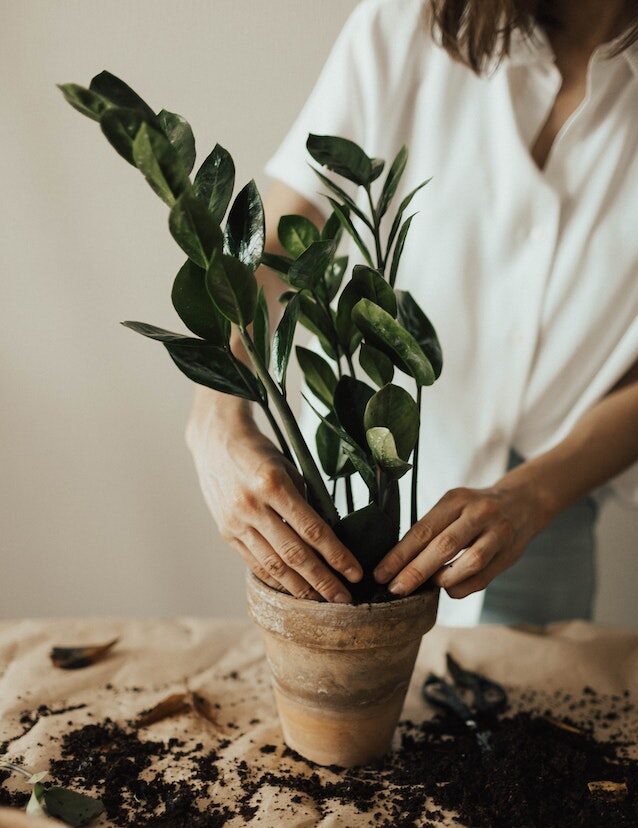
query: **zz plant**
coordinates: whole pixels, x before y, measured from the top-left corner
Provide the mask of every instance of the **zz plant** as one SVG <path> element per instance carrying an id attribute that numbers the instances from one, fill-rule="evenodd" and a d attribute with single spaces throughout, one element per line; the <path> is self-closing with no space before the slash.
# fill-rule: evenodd
<path id="1" fill-rule="evenodd" d="M 59 87 L 72 107 L 97 122 L 114 149 L 143 175 L 152 189 L 169 206 L 169 232 L 188 257 L 174 279 L 171 302 L 192 337 L 139 322 L 123 322 L 130 329 L 162 343 L 179 369 L 193 382 L 258 403 L 268 419 L 285 456 L 297 465 L 304 477 L 309 501 L 359 559 L 366 574 L 360 585 L 349 586 L 357 601 L 381 597 L 371 571 L 399 537 L 399 479 L 411 470 L 411 521 L 415 522 L 422 387 L 432 385 L 441 373 L 443 355 L 433 326 L 410 294 L 395 287 L 402 252 L 414 215 L 404 216 L 416 192 L 428 182 L 422 182 L 403 198 L 392 220 L 385 244 L 380 227 L 399 185 L 409 154 L 403 146 L 373 196 L 373 186 L 386 166 L 346 138 L 310 134 L 306 145 L 311 158 L 322 168 L 354 184 L 363 196 L 357 200 L 321 169 L 312 167 L 326 190 L 332 213 L 321 229 L 303 216 L 283 215 L 277 229 L 286 256 L 264 252 L 265 226 L 262 200 L 253 180 L 233 198 L 235 167 L 229 152 L 217 144 L 191 179 L 196 157 L 193 131 L 181 116 L 163 109 L 157 113 L 124 82 L 105 70 L 92 79 L 88 88 L 68 83 Z M 286 377 L 298 323 L 317 335 L 323 354 L 297 345 L 295 352 L 319 420 L 316 436 L 317 457 L 331 486 L 331 492 L 299 428 L 287 398 Z M 284 282 L 282 319 L 271 335 L 267 305 L 254 273 L 261 264 L 277 272 Z M 351 237 L 362 258 L 351 270 L 348 257 L 338 253 L 343 232 Z M 369 492 L 368 503 L 355 508 L 351 477 L 360 474 Z M 235 357 L 230 346 L 231 327 L 235 328 L 250 358 L 251 368 Z M 345 488 L 348 514 L 341 518 L 334 503 L 338 484 Z M 396 369 L 413 380 L 414 396 L 392 381 Z"/>

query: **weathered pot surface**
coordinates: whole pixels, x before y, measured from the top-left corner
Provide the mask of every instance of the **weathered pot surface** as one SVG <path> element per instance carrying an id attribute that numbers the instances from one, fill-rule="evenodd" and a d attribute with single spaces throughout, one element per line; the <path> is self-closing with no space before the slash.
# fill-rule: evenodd
<path id="1" fill-rule="evenodd" d="M 406 598 L 385 603 L 352 605 L 323 603 L 299 599 L 272 589 L 249 572 L 247 583 L 249 613 L 262 631 L 284 738 L 288 746 L 316 764 L 350 767 L 378 759 L 389 750 L 413 669 L 421 638 L 434 624 L 438 605 L 439 589 L 427 589 Z"/>

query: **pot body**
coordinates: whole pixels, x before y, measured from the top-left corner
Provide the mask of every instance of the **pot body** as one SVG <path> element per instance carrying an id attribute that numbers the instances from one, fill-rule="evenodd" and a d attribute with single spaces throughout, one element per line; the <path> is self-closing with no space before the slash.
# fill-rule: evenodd
<path id="1" fill-rule="evenodd" d="M 247 584 L 249 612 L 261 629 L 285 742 L 291 748 L 317 764 L 350 767 L 378 759 L 389 750 L 411 676 L 422 635 L 434 626 L 438 604 L 439 590 L 432 588 L 400 600 L 376 604 L 349 605 L 322 603 L 294 598 L 270 588 L 249 573 Z"/>

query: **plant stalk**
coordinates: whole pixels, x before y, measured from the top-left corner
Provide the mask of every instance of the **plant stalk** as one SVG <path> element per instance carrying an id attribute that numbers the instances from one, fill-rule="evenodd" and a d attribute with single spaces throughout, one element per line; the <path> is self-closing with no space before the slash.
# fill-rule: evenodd
<path id="1" fill-rule="evenodd" d="M 241 339 L 257 373 L 279 413 L 307 484 L 311 491 L 324 519 L 332 526 L 338 522 L 339 516 L 319 470 L 299 428 L 294 415 L 285 398 L 270 375 L 260 358 L 246 329 L 240 327 L 239 331 Z"/>
<path id="2" fill-rule="evenodd" d="M 346 497 L 346 501 L 348 514 L 354 511 L 354 501 L 352 487 L 351 479 L 348 475 L 344 479 L 345 483 Z"/>
<path id="3" fill-rule="evenodd" d="M 419 452 L 421 421 L 422 397 L 422 386 L 418 385 L 417 389 L 416 400 L 417 404 L 419 421 L 419 428 L 417 434 L 417 438 L 413 454 L 413 464 L 411 480 L 411 521 L 410 525 L 412 526 L 418 521 L 417 504 L 417 490 L 418 474 Z"/>
<path id="4" fill-rule="evenodd" d="M 276 419 L 271 411 L 267 401 L 265 401 L 261 406 L 276 437 L 284 456 L 296 467 L 296 463 L 294 458 L 283 433 L 282 432 Z"/>
<path id="5" fill-rule="evenodd" d="M 374 204 L 370 184 L 366 185 L 366 190 L 370 207 L 373 226 L 373 234 L 374 238 L 377 262 L 377 266 L 382 275 L 384 276 L 384 269 L 385 265 L 381 246 L 380 231 L 380 224 Z"/>

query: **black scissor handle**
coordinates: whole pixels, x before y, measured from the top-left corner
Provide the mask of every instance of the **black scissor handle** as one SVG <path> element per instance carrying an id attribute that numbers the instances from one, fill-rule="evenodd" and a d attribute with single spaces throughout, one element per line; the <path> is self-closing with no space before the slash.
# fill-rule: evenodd
<path id="1" fill-rule="evenodd" d="M 501 685 L 479 674 L 463 669 L 449 653 L 446 656 L 448 670 L 457 686 L 470 690 L 473 697 L 473 707 L 477 713 L 492 713 L 499 712 L 507 706 L 507 693 Z"/>
<path id="2" fill-rule="evenodd" d="M 422 696 L 429 703 L 434 706 L 448 710 L 456 715 L 464 721 L 472 720 L 473 716 L 469 708 L 456 692 L 450 683 L 444 679 L 431 673 L 425 680 L 422 689 Z"/>

